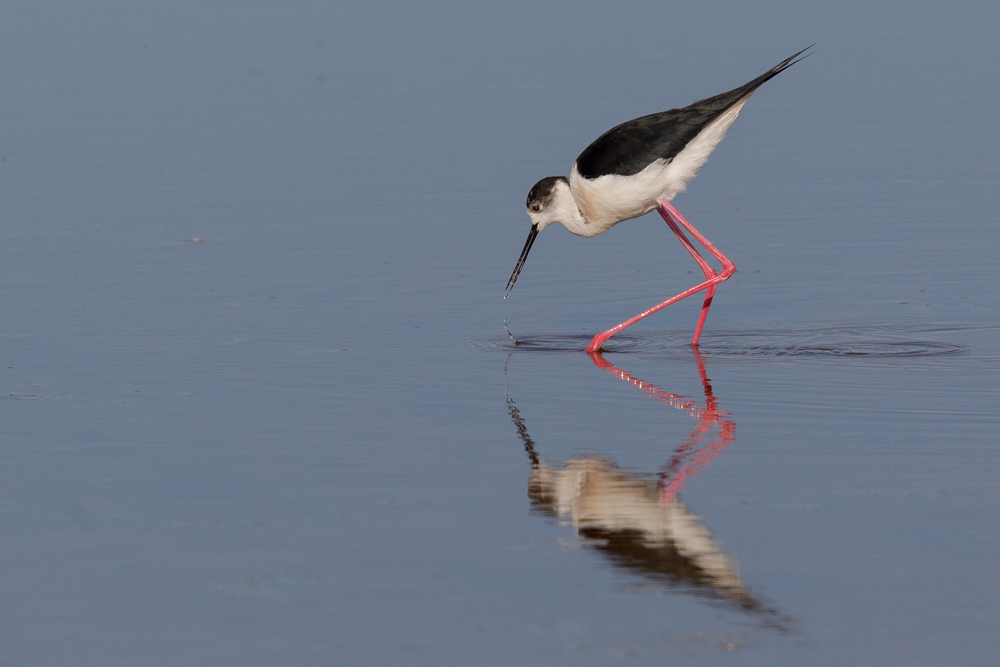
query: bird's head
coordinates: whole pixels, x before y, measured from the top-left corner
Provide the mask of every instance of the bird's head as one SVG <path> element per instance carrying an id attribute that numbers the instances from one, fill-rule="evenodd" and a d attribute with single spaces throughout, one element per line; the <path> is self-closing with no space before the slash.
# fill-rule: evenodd
<path id="1" fill-rule="evenodd" d="M 568 212 L 567 206 L 576 207 L 567 178 L 560 176 L 544 178 L 533 186 L 528 195 L 526 205 L 528 215 L 533 225 L 537 227 L 539 231 L 548 225 L 559 222 L 563 222 Z"/>
<path id="2" fill-rule="evenodd" d="M 507 285 L 506 291 L 508 294 L 523 267 L 533 242 L 539 231 L 554 223 L 564 223 L 574 209 L 578 211 L 569 186 L 569 181 L 564 176 L 542 178 L 529 192 L 526 204 L 527 212 L 532 224 L 528 237 L 515 268 Z"/>

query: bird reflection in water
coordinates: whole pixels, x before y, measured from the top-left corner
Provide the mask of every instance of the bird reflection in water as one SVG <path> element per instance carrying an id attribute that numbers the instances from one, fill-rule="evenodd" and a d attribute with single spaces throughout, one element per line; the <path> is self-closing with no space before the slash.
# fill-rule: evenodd
<path id="1" fill-rule="evenodd" d="M 599 352 L 589 354 L 596 366 L 644 391 L 647 397 L 685 412 L 695 420 L 695 427 L 657 474 L 622 471 L 611 459 L 594 455 L 556 463 L 542 459 L 512 398 L 507 394 L 508 410 L 533 467 L 528 489 L 534 512 L 570 521 L 586 547 L 600 553 L 618 567 L 644 578 L 645 586 L 693 594 L 741 610 L 764 625 L 787 633 L 793 621 L 746 587 L 735 560 L 725 554 L 702 521 L 677 496 L 687 480 L 702 469 L 735 439 L 736 426 L 730 414 L 720 408 L 698 350 L 693 350 L 704 391 L 704 400 L 671 393 L 640 379 L 608 362 Z"/>

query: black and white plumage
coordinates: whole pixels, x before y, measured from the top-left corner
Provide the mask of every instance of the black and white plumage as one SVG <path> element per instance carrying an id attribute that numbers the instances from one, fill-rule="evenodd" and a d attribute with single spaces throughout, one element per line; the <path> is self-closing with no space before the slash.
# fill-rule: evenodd
<path id="1" fill-rule="evenodd" d="M 686 107 L 668 110 L 627 121 L 605 132 L 579 155 L 568 178 L 562 176 L 542 178 L 529 192 L 526 205 L 532 225 L 529 235 L 507 287 L 508 294 L 522 269 L 537 233 L 549 225 L 558 222 L 575 235 L 589 237 L 599 235 L 618 223 L 650 212 L 683 191 L 725 135 L 747 101 L 758 87 L 797 62 L 809 47 L 788 58 L 755 79 L 730 91 L 698 101 Z"/>

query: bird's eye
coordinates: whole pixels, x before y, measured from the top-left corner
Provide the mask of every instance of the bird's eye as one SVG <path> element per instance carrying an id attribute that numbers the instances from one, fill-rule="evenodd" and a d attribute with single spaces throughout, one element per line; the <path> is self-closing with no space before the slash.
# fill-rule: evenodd
<path id="1" fill-rule="evenodd" d="M 536 203 L 531 206 L 531 210 L 535 212 L 539 212 L 541 210 L 541 206 L 540 205 Z"/>

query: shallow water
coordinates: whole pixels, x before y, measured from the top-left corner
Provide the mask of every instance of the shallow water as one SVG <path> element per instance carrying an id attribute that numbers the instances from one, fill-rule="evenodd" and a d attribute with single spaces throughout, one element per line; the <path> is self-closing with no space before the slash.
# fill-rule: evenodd
<path id="1" fill-rule="evenodd" d="M 350 7 L 250 2 L 231 6 L 38 3 L 13 9 L 0 31 L 0 184 L 5 236 L 0 248 L 0 410 L 0 662 L 7 664 L 417 665 L 524 664 L 992 665 L 997 650 L 1000 325 L 997 131 L 996 8 L 971 4 L 900 9 L 894 4 L 814 8 L 716 3 L 668 10 L 654 4 L 490 6 L 388 3 Z M 528 229 L 523 196 L 541 176 L 565 172 L 587 143 L 617 122 L 738 86 L 813 41 L 817 53 L 762 87 L 676 206 L 740 267 L 718 292 L 698 351 L 689 346 L 700 300 L 677 303 L 611 339 L 601 356 L 580 352 L 594 334 L 697 282 L 700 272 L 656 215 L 630 221 L 595 239 L 579 239 L 554 226 L 540 236 L 509 300 L 501 296 Z"/>
<path id="2" fill-rule="evenodd" d="M 926 337 L 957 331 L 994 328 L 985 326 L 926 325 L 846 326 L 793 329 L 713 331 L 702 337 L 697 350 L 699 356 L 712 358 L 737 357 L 767 360 L 782 357 L 838 357 L 853 356 L 871 360 L 901 357 L 908 358 L 971 354 L 971 348 L 967 345 L 930 340 Z M 663 357 L 691 357 L 691 331 L 665 332 L 634 332 L 628 329 L 610 339 L 601 349 L 607 354 L 627 354 L 642 353 Z M 478 348 L 514 351 L 573 352 L 585 349 L 593 337 L 587 334 L 530 336 L 518 338 L 508 331 L 508 338 L 478 341 L 473 344 Z"/>

